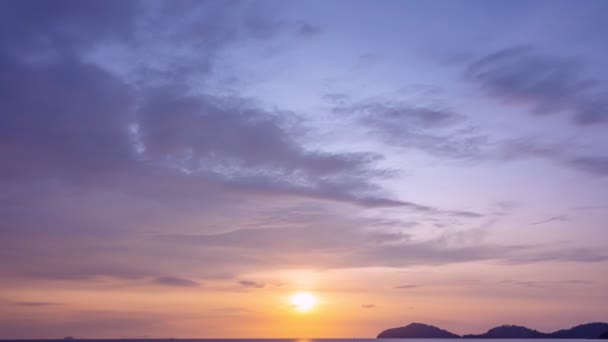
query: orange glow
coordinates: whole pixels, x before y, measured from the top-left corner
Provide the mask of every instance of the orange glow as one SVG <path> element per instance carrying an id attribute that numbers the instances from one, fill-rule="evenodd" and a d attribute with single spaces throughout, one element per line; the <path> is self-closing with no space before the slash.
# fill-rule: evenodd
<path id="1" fill-rule="evenodd" d="M 307 312 L 314 308 L 317 301 L 315 297 L 311 294 L 307 292 L 299 292 L 290 297 L 290 302 L 292 306 L 301 312 Z"/>

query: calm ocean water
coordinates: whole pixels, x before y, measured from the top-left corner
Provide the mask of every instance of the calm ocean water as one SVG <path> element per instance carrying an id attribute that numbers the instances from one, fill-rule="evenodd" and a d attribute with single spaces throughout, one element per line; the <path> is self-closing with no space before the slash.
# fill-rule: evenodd
<path id="1" fill-rule="evenodd" d="M 119 339 L 81 339 L 75 338 L 71 340 L 59 339 L 16 340 L 0 340 L 1 341 L 17 341 L 21 342 L 36 341 L 50 341 L 73 342 L 81 341 L 92 342 L 144 342 L 148 341 L 153 342 L 174 342 L 178 341 L 191 342 L 367 342 L 390 341 L 394 342 L 402 340 L 404 342 L 432 342 L 437 341 L 454 342 L 458 339 L 428 339 L 430 338 L 416 339 L 412 338 L 408 339 L 382 339 L 368 338 L 333 339 L 307 338 L 281 339 L 159 339 L 149 338 L 133 339 L 129 338 Z M 590 341 L 583 339 L 465 339 L 472 342 L 499 342 L 503 341 L 514 342 L 554 342 L 585 341 Z"/>

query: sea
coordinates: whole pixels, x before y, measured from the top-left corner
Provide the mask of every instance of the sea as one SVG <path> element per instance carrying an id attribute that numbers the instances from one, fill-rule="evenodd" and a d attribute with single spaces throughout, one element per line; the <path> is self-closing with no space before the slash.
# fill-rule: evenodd
<path id="1" fill-rule="evenodd" d="M 21 342 L 37 342 L 41 341 L 52 342 L 76 342 L 80 341 L 91 342 L 374 342 L 389 341 L 394 342 L 400 340 L 404 342 L 455 342 L 456 339 L 410 338 L 381 339 L 373 338 L 361 338 L 333 339 L 311 338 L 275 339 L 189 339 L 169 338 L 171 339 L 161 338 L 157 339 L 151 338 L 132 338 L 110 339 L 91 339 L 69 338 L 64 338 L 60 339 L 42 339 L 0 340 L 0 342 L 16 341 Z M 565 342 L 584 341 L 589 342 L 589 340 L 583 339 L 516 339 L 495 339 L 466 339 L 476 342 L 496 342 L 500 340 L 499 342 Z"/>

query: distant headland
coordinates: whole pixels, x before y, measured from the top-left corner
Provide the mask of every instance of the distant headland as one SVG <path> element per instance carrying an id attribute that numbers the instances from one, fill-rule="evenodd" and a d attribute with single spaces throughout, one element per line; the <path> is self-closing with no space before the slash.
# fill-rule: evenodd
<path id="1" fill-rule="evenodd" d="M 461 336 L 439 328 L 434 326 L 420 323 L 412 323 L 406 326 L 388 329 L 381 332 L 376 338 L 495 338 L 532 339 L 536 338 L 551 339 L 595 339 L 600 338 L 604 339 L 608 338 L 608 323 L 602 322 L 594 322 L 556 331 L 551 333 L 544 333 L 536 330 L 521 326 L 511 325 L 504 325 L 493 328 L 482 334 L 469 334 Z"/>

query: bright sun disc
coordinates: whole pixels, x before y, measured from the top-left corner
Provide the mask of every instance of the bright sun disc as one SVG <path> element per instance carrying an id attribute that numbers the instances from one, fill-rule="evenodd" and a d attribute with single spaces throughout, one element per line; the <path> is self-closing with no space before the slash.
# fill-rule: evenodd
<path id="1" fill-rule="evenodd" d="M 310 310 L 315 306 L 316 302 L 316 298 L 312 294 L 305 292 L 300 292 L 295 294 L 290 298 L 290 302 L 293 307 L 302 312 L 306 312 Z"/>

